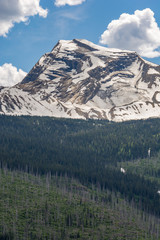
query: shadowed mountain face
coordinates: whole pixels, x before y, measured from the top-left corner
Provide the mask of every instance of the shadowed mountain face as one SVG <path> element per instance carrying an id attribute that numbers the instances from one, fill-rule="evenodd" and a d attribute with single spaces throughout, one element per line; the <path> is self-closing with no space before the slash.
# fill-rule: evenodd
<path id="1" fill-rule="evenodd" d="M 0 113 L 12 115 L 31 115 L 50 116 L 72 118 L 89 118 L 106 119 L 114 121 L 122 121 L 136 119 L 145 119 L 151 117 L 160 117 L 160 66 L 151 63 L 144 60 L 134 52 L 124 51 L 116 49 L 110 49 L 98 46 L 86 40 L 75 40 L 69 41 L 59 41 L 50 53 L 44 54 L 22 82 L 11 88 L 2 88 L 0 91 Z"/>

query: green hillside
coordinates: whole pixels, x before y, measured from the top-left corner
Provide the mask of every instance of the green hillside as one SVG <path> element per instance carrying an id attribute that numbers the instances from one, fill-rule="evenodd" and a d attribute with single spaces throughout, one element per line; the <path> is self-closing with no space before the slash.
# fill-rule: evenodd
<path id="1" fill-rule="evenodd" d="M 113 239 L 117 240 L 124 239 L 157 239 L 159 228 L 157 218 L 139 211 L 133 204 L 129 204 L 117 194 L 102 190 L 98 186 L 94 186 L 87 188 L 75 180 L 64 177 L 53 176 L 47 175 L 46 177 L 34 176 L 30 174 L 14 171 L 9 171 L 6 169 L 0 169 L 0 239 L 55 239 L 60 240 L 65 239 L 102 239 Z"/>
<path id="2" fill-rule="evenodd" d="M 61 119 L 42 117 L 22 117 L 0 116 L 0 161 L 1 169 L 11 169 L 6 175 L 4 170 L 1 173 L 1 211 L 0 216 L 2 239 L 19 239 L 108 239 L 134 239 L 159 239 L 160 195 L 156 193 L 160 189 L 159 172 L 159 163 L 156 156 L 160 150 L 160 119 L 154 119 L 121 123 L 115 123 L 98 120 L 83 120 Z M 146 164 L 136 166 L 139 159 L 148 159 L 148 148 L 152 148 L 149 169 Z M 126 175 L 120 171 L 120 167 L 127 168 Z"/>
<path id="3" fill-rule="evenodd" d="M 159 186 L 160 184 L 160 152 L 158 152 L 155 156 L 151 157 L 143 158 L 142 160 L 141 158 L 137 159 L 131 161 L 121 162 L 118 164 L 119 168 L 122 167 L 126 170 L 127 174 L 135 174 L 139 176 L 143 176 L 144 178 L 156 183 L 158 183 Z"/>

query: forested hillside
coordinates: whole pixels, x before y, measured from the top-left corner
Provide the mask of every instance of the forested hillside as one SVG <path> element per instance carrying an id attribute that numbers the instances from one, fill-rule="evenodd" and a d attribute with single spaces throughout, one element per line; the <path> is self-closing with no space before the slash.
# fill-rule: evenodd
<path id="1" fill-rule="evenodd" d="M 7 168 L 11 170 L 17 170 L 37 175 L 45 176 L 48 174 L 52 176 L 67 176 L 67 178 L 74 178 L 89 189 L 93 186 L 99 186 L 99 189 L 116 193 L 119 193 L 121 197 L 126 199 L 130 204 L 134 202 L 135 206 L 149 214 L 153 214 L 159 218 L 160 214 L 160 196 L 156 193 L 160 188 L 160 182 L 147 178 L 143 174 L 139 174 L 131 171 L 125 174 L 120 171 L 120 162 L 130 162 L 139 158 L 147 158 L 149 148 L 151 148 L 151 155 L 154 156 L 160 151 L 160 120 L 158 119 L 120 123 L 114 123 L 106 121 L 96 120 L 82 120 L 60 119 L 44 117 L 22 117 L 0 116 L 0 158 L 1 168 Z"/>
<path id="2" fill-rule="evenodd" d="M 131 240 L 143 239 L 148 240 L 159 239 L 159 219 L 142 211 L 138 210 L 134 203 L 130 204 L 119 195 L 121 194 L 103 190 L 96 186 L 92 185 L 92 187 L 88 188 L 81 184 L 76 180 L 65 177 L 61 177 L 48 175 L 42 177 L 16 171 L 9 171 L 4 168 L 0 170 L 0 183 L 0 240 L 18 240 L 16 239 L 31 240 L 37 239 L 46 240 L 67 240 L 71 239 L 88 240 L 125 240 L 133 239 Z"/>

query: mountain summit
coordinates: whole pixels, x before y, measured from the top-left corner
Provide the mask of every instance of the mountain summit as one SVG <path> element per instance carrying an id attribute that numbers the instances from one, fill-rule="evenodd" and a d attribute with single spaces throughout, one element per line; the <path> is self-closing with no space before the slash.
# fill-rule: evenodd
<path id="1" fill-rule="evenodd" d="M 22 82 L 10 88 L 2 88 L 0 91 L 0 114 L 15 115 L 30 115 L 49 116 L 71 118 L 83 118 L 106 119 L 114 121 L 122 121 L 138 119 L 145 119 L 151 117 L 160 117 L 160 66 L 149 62 L 141 58 L 136 52 L 113 49 L 102 47 L 85 40 L 75 39 L 71 41 L 60 40 L 50 53 L 44 54 L 24 79 Z"/>

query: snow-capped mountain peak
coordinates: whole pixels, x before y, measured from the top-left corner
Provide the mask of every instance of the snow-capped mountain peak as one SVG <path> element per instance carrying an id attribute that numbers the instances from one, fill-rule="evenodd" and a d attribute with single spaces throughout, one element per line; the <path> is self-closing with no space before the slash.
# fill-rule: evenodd
<path id="1" fill-rule="evenodd" d="M 73 40 L 60 40 L 51 52 L 44 54 L 37 63 L 23 80 L 23 81 L 12 88 L 5 88 L 0 91 L 0 113 L 4 114 L 19 115 L 34 115 L 77 118 L 90 118 L 107 119 L 115 121 L 122 121 L 134 119 L 143 119 L 151 117 L 160 117 L 160 66 L 143 60 L 138 54 L 132 51 L 127 51 L 116 49 L 111 49 L 100 46 L 83 39 L 75 39 Z"/>

